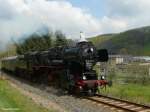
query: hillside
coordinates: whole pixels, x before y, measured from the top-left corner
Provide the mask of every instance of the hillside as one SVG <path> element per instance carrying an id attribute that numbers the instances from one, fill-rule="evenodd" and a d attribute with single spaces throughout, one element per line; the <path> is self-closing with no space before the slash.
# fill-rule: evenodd
<path id="1" fill-rule="evenodd" d="M 130 30 L 116 34 L 102 35 L 91 38 L 89 40 L 93 42 L 96 46 L 96 47 L 101 48 L 107 48 L 109 51 L 109 53 L 118 54 L 124 54 L 141 55 L 149 55 L 150 57 L 150 26 L 146 27 L 144 27 Z"/>
<path id="2" fill-rule="evenodd" d="M 90 41 L 97 47 L 100 45 L 98 44 L 104 43 L 104 42 L 109 40 L 116 34 L 103 34 L 105 35 L 100 35 L 90 38 L 87 39 Z"/>

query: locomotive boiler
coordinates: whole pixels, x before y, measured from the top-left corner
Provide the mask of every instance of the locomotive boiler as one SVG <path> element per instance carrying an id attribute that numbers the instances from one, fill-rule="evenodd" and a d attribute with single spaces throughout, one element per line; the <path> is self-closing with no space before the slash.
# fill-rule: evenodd
<path id="1" fill-rule="evenodd" d="M 51 48 L 46 51 L 39 51 L 25 54 L 20 56 L 10 57 L 2 59 L 2 69 L 5 70 L 13 72 L 17 75 L 16 76 L 24 78 L 32 81 L 35 82 L 45 83 L 51 85 L 65 89 L 69 92 L 74 93 L 82 93 L 95 94 L 98 89 L 99 86 L 104 86 L 108 84 L 108 81 L 105 79 L 98 79 L 96 72 L 97 71 L 92 68 L 96 65 L 97 62 L 107 62 L 108 60 L 108 54 L 106 49 L 97 50 L 93 44 L 92 43 L 85 40 L 83 40 L 79 42 L 74 46 L 66 46 L 60 47 L 62 46 Z"/>

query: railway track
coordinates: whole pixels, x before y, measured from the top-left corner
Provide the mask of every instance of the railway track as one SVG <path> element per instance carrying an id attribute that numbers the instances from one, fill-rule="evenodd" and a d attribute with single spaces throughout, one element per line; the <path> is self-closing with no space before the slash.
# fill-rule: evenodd
<path id="1" fill-rule="evenodd" d="M 110 106 L 111 107 L 113 107 L 119 110 L 121 110 L 129 112 L 150 112 L 150 106 L 148 106 L 144 105 L 131 102 L 128 101 L 115 98 L 102 95 L 98 95 L 98 93 L 96 96 L 90 97 L 85 98 L 87 99 L 94 102 L 99 103 Z"/>
<path id="2" fill-rule="evenodd" d="M 113 107 L 119 110 L 121 110 L 131 112 L 150 112 L 150 106 L 143 105 L 131 102 L 124 100 L 119 99 L 107 96 L 101 95 L 96 94 L 96 96 L 90 97 L 83 97 L 88 100 L 89 100 L 98 104 L 100 103 L 101 104 L 108 105 L 109 107 Z M 7 77 L 8 79 L 12 79 L 11 78 L 10 76 L 4 76 Z"/>

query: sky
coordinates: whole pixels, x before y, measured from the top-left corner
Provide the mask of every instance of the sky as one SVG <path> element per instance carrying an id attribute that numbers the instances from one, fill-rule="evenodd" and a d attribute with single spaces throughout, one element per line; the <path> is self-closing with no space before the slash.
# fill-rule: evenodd
<path id="1" fill-rule="evenodd" d="M 69 38 L 75 39 L 79 38 L 79 33 L 80 31 L 84 32 L 86 37 L 89 37 L 102 34 L 111 33 L 115 33 L 122 32 L 129 29 L 145 26 L 150 26 L 150 0 L 0 0 L 0 49 L 4 48 L 7 44 L 13 40 L 17 41 L 24 37 L 24 35 L 30 35 L 41 30 L 46 27 L 53 31 L 60 30 Z"/>
<path id="2" fill-rule="evenodd" d="M 85 0 L 87 1 L 83 0 L 67 0 L 72 3 L 73 6 L 79 7 L 83 9 L 88 9 L 86 10 L 90 12 L 88 13 L 90 13 L 94 16 L 98 18 L 103 17 L 105 14 L 105 5 L 104 7 L 105 3 L 104 1 L 106 0 Z"/>

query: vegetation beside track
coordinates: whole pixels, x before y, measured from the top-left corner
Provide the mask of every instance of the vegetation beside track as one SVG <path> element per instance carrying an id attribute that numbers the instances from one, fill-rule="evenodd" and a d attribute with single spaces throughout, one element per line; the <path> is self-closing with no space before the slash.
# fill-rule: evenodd
<path id="1" fill-rule="evenodd" d="M 150 105 L 150 79 L 149 70 L 150 66 L 148 65 L 141 65 L 141 63 L 129 63 L 131 64 L 121 65 L 108 65 L 108 71 L 107 78 L 113 81 L 113 83 L 112 87 L 107 87 L 106 91 L 105 89 L 101 90 L 102 93 L 108 95 L 116 97 L 127 100 L 139 103 L 146 104 Z"/>
<path id="2" fill-rule="evenodd" d="M 137 84 L 126 84 L 122 85 L 118 84 L 113 84 L 113 86 L 112 87 L 108 87 L 105 91 L 104 88 L 101 92 L 104 94 L 109 95 L 115 97 L 116 97 L 127 100 L 139 103 L 146 104 L 150 105 L 150 85 L 145 86 Z"/>
<path id="3" fill-rule="evenodd" d="M 48 110 L 41 106 L 36 104 L 30 99 L 26 96 L 22 95 L 19 91 L 10 85 L 6 80 L 1 80 L 0 78 L 0 112 L 8 112 L 6 111 L 13 112 L 50 112 L 50 110 Z"/>

